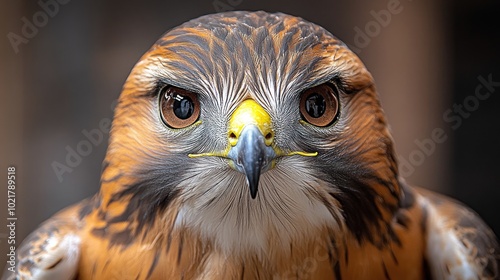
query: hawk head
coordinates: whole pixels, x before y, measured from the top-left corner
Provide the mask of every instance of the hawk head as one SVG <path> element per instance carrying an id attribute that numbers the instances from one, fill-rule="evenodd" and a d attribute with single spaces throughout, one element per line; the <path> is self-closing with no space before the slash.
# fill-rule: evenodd
<path id="1" fill-rule="evenodd" d="M 170 30 L 157 41 L 135 66 L 125 84 L 117 106 L 102 178 L 101 198 L 110 211 L 136 221 L 134 232 L 145 233 L 149 225 L 161 223 L 166 213 L 176 213 L 172 228 L 186 228 L 213 242 L 222 249 L 263 250 L 273 241 L 288 247 L 292 240 L 308 237 L 317 230 L 328 230 L 351 233 L 357 240 L 382 244 L 390 233 L 386 227 L 399 204 L 400 190 L 392 142 L 371 76 L 357 56 L 343 43 L 323 28 L 300 18 L 279 13 L 253 12 L 229 12 L 200 17 Z"/>

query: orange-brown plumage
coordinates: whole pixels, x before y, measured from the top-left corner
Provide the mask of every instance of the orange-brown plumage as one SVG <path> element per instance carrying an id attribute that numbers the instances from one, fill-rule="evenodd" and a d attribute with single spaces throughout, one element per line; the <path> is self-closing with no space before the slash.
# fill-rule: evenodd
<path id="1" fill-rule="evenodd" d="M 322 28 L 296 17 L 262 12 L 233 12 L 205 16 L 168 31 L 138 62 L 124 85 L 115 114 L 108 151 L 103 165 L 100 193 L 52 218 L 28 239 L 21 250 L 18 276 L 30 278 L 61 268 L 60 278 L 95 279 L 412 279 L 472 277 L 490 279 L 498 277 L 498 244 L 494 235 L 475 214 L 450 200 L 407 185 L 399 175 L 391 137 L 377 95 L 373 79 L 357 56 L 340 41 Z M 66 242 L 50 246 L 39 243 L 43 236 Z M 249 117 L 241 117 L 238 112 L 244 105 L 249 107 Z M 64 253 L 66 248 L 74 254 L 70 259 Z"/>

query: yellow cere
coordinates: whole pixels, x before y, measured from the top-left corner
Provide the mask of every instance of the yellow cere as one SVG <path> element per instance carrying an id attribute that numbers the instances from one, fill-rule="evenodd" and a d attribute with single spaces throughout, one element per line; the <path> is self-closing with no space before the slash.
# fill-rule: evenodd
<path id="1" fill-rule="evenodd" d="M 247 99 L 241 103 L 232 115 L 229 122 L 229 128 L 228 135 L 234 134 L 235 138 L 231 137 L 229 139 L 231 145 L 235 146 L 240 135 L 244 127 L 252 124 L 258 127 L 263 136 L 264 135 L 273 134 L 272 128 L 271 119 L 270 115 L 266 112 L 264 108 L 255 101 L 251 99 Z M 269 145 L 272 143 L 267 143 L 265 144 Z"/>

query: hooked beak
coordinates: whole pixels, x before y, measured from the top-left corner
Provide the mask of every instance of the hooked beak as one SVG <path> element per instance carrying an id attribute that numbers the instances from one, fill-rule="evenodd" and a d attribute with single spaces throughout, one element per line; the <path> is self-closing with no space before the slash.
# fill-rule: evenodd
<path id="1" fill-rule="evenodd" d="M 271 118 L 264 108 L 253 100 L 247 99 L 235 110 L 229 122 L 228 138 L 230 147 L 227 157 L 232 160 L 232 167 L 237 170 L 245 174 L 250 191 L 251 198 L 255 199 L 257 195 L 260 175 L 271 168 L 272 162 L 276 157 L 276 153 L 272 146 L 274 139 L 274 134 L 271 122 Z"/>
<path id="2" fill-rule="evenodd" d="M 227 156 L 233 161 L 235 169 L 245 174 L 252 199 L 255 199 L 257 194 L 260 175 L 269 169 L 270 169 L 272 161 L 275 159 L 276 155 L 275 151 L 270 145 L 266 145 L 266 140 L 259 129 L 256 125 L 246 125 L 237 140 L 237 144 L 231 148 Z"/>

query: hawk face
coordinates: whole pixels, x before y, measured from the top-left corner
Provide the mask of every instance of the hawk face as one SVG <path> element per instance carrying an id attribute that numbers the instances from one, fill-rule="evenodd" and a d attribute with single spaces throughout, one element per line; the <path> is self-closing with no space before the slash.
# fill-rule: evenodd
<path id="1" fill-rule="evenodd" d="M 144 232 L 149 225 L 160 223 L 166 212 L 174 210 L 176 217 L 172 228 L 189 230 L 214 243 L 220 249 L 263 252 L 276 243 L 285 251 L 293 240 L 308 238 L 321 229 L 340 233 L 348 231 L 360 241 L 367 240 L 376 244 L 383 243 L 389 233 L 386 226 L 399 203 L 399 186 L 391 138 L 370 75 L 357 57 L 344 44 L 321 27 L 292 16 L 259 12 L 231 12 L 205 16 L 188 22 L 167 32 L 141 59 L 132 71 L 125 85 L 116 110 L 102 181 L 101 198 L 110 207 L 117 202 L 126 202 L 125 212 L 136 221 L 136 232 Z"/>

